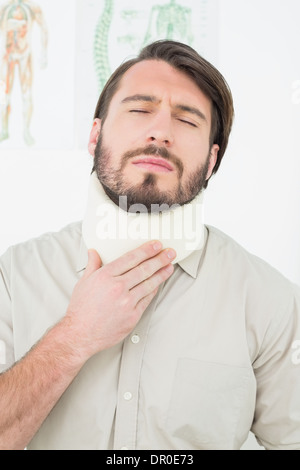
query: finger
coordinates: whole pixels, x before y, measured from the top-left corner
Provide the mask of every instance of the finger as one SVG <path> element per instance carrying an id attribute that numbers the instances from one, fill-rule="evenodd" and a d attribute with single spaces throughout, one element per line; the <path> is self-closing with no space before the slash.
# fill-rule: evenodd
<path id="1" fill-rule="evenodd" d="M 147 296 L 141 299 L 136 306 L 136 310 L 139 317 L 141 317 L 144 312 L 151 302 L 157 293 L 158 291 L 158 287 L 156 290 L 152 292 Z"/>
<path id="2" fill-rule="evenodd" d="M 141 264 L 136 267 L 128 272 L 123 276 L 126 281 L 129 290 L 141 283 L 152 276 L 162 268 L 165 266 L 169 265 L 172 260 L 176 257 L 176 252 L 172 249 L 166 249 L 154 257 L 141 263 Z"/>
<path id="3" fill-rule="evenodd" d="M 134 268 L 144 261 L 155 256 L 162 250 L 162 246 L 161 242 L 157 241 L 152 241 L 146 243 L 135 249 L 127 253 L 116 260 L 106 265 L 105 269 L 109 271 L 112 276 L 118 276 L 123 274 Z"/>
<path id="4" fill-rule="evenodd" d="M 97 251 L 92 249 L 90 250 L 88 250 L 88 263 L 84 273 L 84 276 L 82 277 L 89 277 L 92 273 L 101 268 L 102 264 L 102 261 Z"/>
<path id="5" fill-rule="evenodd" d="M 174 271 L 174 265 L 169 264 L 158 271 L 152 276 L 132 289 L 131 294 L 135 296 L 136 307 L 138 307 L 141 301 L 145 298 L 149 296 L 152 292 L 157 291 L 158 287 L 169 278 Z"/>

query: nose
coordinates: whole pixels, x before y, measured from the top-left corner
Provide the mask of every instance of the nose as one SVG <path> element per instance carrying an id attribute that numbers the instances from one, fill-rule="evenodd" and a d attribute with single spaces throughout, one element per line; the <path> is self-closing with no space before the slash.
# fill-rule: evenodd
<path id="1" fill-rule="evenodd" d="M 173 135 L 171 117 L 168 112 L 159 112 L 154 115 L 146 135 L 147 143 L 155 143 L 160 146 L 171 147 L 174 141 L 174 137 Z"/>

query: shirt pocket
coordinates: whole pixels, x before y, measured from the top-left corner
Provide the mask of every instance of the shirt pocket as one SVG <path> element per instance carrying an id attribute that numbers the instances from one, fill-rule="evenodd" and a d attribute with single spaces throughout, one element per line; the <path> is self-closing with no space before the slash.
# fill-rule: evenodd
<path id="1" fill-rule="evenodd" d="M 251 368 L 204 362 L 197 360 L 183 358 L 179 359 L 175 376 L 171 400 L 167 416 L 166 426 L 168 431 L 173 437 L 178 439 L 178 447 L 189 449 L 228 449 L 239 448 L 246 439 L 252 423 L 255 405 L 255 379 Z"/>

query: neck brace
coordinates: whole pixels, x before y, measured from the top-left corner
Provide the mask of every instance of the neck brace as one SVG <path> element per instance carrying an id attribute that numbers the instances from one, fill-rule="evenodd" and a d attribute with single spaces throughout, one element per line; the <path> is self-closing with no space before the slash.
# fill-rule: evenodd
<path id="1" fill-rule="evenodd" d="M 93 172 L 90 178 L 87 207 L 82 227 L 83 239 L 88 249 L 95 249 L 99 254 L 104 264 L 111 262 L 127 252 L 132 250 L 150 240 L 160 240 L 164 248 L 172 248 L 176 251 L 177 255 L 173 263 L 177 263 L 190 255 L 193 251 L 202 249 L 204 242 L 203 207 L 203 191 L 193 201 L 182 206 L 175 205 L 166 211 L 158 213 L 133 212 L 136 205 L 131 208 L 131 212 L 122 209 L 111 200 L 107 195 L 95 172 Z M 126 202 L 126 197 L 123 197 L 122 204 Z"/>

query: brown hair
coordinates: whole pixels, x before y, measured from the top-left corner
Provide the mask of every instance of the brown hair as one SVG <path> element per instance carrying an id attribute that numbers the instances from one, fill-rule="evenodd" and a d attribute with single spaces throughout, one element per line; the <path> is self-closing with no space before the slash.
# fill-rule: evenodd
<path id="1" fill-rule="evenodd" d="M 212 117 L 210 139 L 210 147 L 214 144 L 219 145 L 219 150 L 217 160 L 212 173 L 216 173 L 219 167 L 224 154 L 227 147 L 233 121 L 234 113 L 233 101 L 230 89 L 222 74 L 211 64 L 197 53 L 194 49 L 189 46 L 179 42 L 168 40 L 159 40 L 144 47 L 136 58 L 128 60 L 119 66 L 111 76 L 104 87 L 97 104 L 95 112 L 94 118 L 99 118 L 104 122 L 107 116 L 109 107 L 111 100 L 118 88 L 123 75 L 134 65 L 142 61 L 149 60 L 163 60 L 176 69 L 182 71 L 192 79 L 203 93 L 212 101 Z M 209 184 L 207 180 L 205 187 Z"/>

